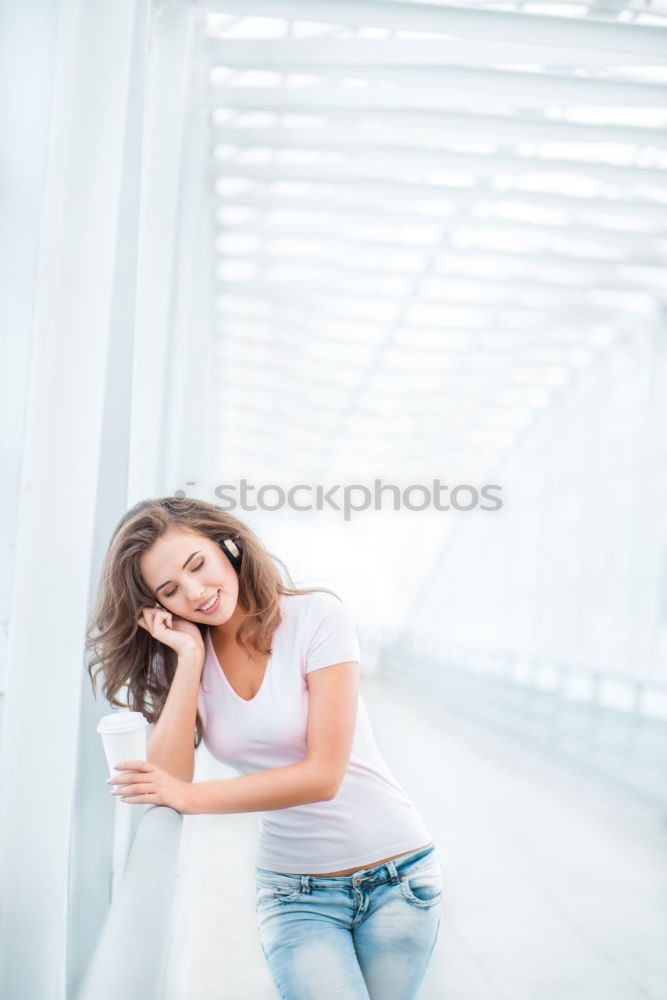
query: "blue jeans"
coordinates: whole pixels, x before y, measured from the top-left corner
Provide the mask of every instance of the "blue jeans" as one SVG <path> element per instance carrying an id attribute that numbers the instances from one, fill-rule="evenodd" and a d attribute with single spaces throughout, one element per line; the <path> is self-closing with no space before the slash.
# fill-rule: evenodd
<path id="1" fill-rule="evenodd" d="M 361 869 L 351 875 L 327 877 L 276 873 L 256 867 L 256 913 L 260 942 L 275 985 L 283 1000 L 414 1000 L 430 961 L 438 934 L 442 908 L 443 870 L 434 844 L 371 868 Z"/>

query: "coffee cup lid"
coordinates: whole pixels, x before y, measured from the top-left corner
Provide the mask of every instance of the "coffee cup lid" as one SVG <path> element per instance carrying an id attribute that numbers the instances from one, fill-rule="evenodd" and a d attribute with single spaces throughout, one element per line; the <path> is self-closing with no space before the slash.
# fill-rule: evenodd
<path id="1" fill-rule="evenodd" d="M 142 728 L 149 724 L 141 712 L 122 711 L 106 714 L 98 721 L 97 732 L 102 733 L 117 733 Z"/>

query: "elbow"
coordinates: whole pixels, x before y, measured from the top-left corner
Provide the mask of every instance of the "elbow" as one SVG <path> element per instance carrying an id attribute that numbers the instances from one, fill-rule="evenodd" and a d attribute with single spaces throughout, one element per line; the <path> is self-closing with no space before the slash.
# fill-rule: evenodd
<path id="1" fill-rule="evenodd" d="M 308 786 L 309 801 L 314 802 L 331 800 L 335 798 L 343 781 L 344 774 L 342 775 L 337 772 L 332 772 L 331 768 L 313 760 L 305 762 L 309 771 L 307 780 Z"/>
<path id="2" fill-rule="evenodd" d="M 334 799 L 338 793 L 342 781 L 336 778 L 335 780 L 330 779 L 325 782 L 321 790 L 321 801 L 330 801 Z"/>

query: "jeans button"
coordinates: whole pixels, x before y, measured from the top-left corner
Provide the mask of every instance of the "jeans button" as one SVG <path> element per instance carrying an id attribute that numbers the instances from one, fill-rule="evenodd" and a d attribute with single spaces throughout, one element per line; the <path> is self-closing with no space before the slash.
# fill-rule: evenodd
<path id="1" fill-rule="evenodd" d="M 353 880 L 353 885 L 358 886 L 361 884 L 361 878 L 357 877 L 356 876 Z"/>

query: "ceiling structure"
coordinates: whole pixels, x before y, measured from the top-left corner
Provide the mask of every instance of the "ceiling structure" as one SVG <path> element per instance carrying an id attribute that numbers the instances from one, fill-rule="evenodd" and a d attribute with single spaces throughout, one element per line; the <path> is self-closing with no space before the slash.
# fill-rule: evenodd
<path id="1" fill-rule="evenodd" d="M 210 159 L 206 168 L 215 223 L 218 448 L 228 470 L 261 469 L 264 474 L 408 477 L 442 469 L 460 477 L 492 471 L 539 413 L 614 341 L 655 320 L 665 302 L 667 242 L 667 2 L 478 3 L 464 7 L 406 2 L 207 0 L 196 50 L 201 83 L 198 96 L 210 121 Z"/>

